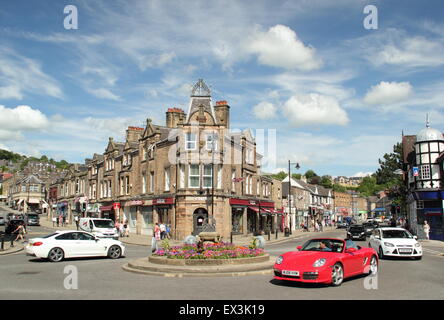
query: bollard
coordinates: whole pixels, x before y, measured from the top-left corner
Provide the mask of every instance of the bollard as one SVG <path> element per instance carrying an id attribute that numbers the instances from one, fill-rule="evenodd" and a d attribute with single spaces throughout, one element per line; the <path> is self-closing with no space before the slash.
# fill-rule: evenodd
<path id="1" fill-rule="evenodd" d="M 267 233 L 268 233 L 268 241 L 272 240 L 271 239 L 271 232 L 269 229 Z"/>
<path id="2" fill-rule="evenodd" d="M 4 251 L 4 235 L 2 235 L 1 238 L 1 246 L 0 251 Z"/>
<path id="3" fill-rule="evenodd" d="M 230 243 L 233 243 L 233 232 L 230 232 Z"/>
<path id="4" fill-rule="evenodd" d="M 278 239 L 278 229 L 276 227 L 276 239 Z"/>

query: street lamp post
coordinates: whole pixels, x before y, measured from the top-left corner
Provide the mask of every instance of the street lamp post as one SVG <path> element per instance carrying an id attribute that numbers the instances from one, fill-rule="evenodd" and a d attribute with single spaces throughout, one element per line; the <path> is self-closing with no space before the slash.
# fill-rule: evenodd
<path id="1" fill-rule="evenodd" d="M 289 223 L 290 227 L 290 232 L 288 233 L 292 234 L 292 228 L 291 209 L 291 170 L 291 164 L 295 164 L 295 168 L 298 170 L 300 168 L 299 163 L 292 163 L 289 159 L 288 164 L 288 175 L 289 179 L 288 198 L 288 208 L 290 219 Z"/>

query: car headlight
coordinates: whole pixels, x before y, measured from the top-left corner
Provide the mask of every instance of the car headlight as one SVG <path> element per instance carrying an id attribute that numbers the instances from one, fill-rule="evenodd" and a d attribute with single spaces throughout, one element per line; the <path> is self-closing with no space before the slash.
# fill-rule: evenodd
<path id="1" fill-rule="evenodd" d="M 394 247 L 394 245 L 390 243 L 386 242 L 384 242 L 384 245 L 388 247 Z"/>
<path id="2" fill-rule="evenodd" d="M 416 243 L 415 246 L 416 247 L 421 247 L 421 244 L 420 243 Z"/>
<path id="3" fill-rule="evenodd" d="M 276 264 L 281 264 L 283 262 L 283 258 L 284 257 L 280 256 L 276 259 Z"/>
<path id="4" fill-rule="evenodd" d="M 365 234 L 365 232 L 361 232 L 361 235 Z"/>
<path id="5" fill-rule="evenodd" d="M 321 267 L 325 264 L 327 260 L 325 258 L 321 258 L 321 259 L 316 260 L 313 265 L 313 267 Z"/>

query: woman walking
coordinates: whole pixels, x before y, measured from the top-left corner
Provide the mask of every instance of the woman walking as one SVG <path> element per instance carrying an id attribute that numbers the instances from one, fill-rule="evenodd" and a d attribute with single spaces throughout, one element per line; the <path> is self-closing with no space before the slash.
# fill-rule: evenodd
<path id="1" fill-rule="evenodd" d="M 425 219 L 423 229 L 425 233 L 427 241 L 428 239 L 429 241 L 430 226 L 426 220 Z"/>

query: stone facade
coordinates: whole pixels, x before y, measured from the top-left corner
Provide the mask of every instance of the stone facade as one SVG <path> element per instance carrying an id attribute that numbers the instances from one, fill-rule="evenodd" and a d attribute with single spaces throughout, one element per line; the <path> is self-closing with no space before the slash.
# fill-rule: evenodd
<path id="1" fill-rule="evenodd" d="M 89 216 L 106 217 L 122 222 L 127 222 L 131 232 L 139 234 L 151 234 L 154 223 L 164 223 L 170 225 L 173 238 L 182 239 L 189 234 L 196 234 L 215 223 L 215 229 L 227 240 L 231 232 L 246 234 L 264 231 L 275 223 L 276 209 L 282 207 L 279 183 L 261 175 L 260 168 L 261 155 L 256 152 L 256 143 L 250 131 L 230 131 L 230 107 L 226 101 L 212 102 L 210 91 L 203 81 L 199 80 L 194 87 L 190 99 L 188 112 L 175 108 L 167 108 L 165 126 L 155 124 L 148 118 L 145 128 L 132 127 L 128 128 L 125 142 L 117 142 L 110 138 L 104 154 L 96 154 L 83 165 L 77 167 L 57 183 L 58 209 L 67 204 L 69 216 L 76 202 L 86 203 L 76 214 Z"/>

